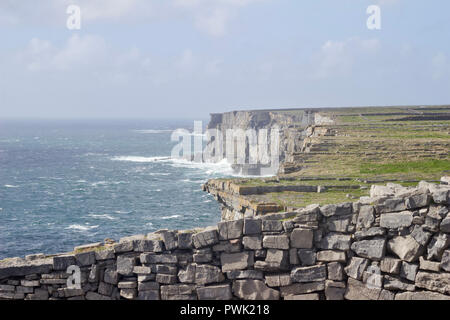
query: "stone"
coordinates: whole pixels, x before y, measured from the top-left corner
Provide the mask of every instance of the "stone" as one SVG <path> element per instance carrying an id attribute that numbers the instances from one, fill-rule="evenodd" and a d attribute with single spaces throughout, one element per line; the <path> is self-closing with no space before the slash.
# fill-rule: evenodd
<path id="1" fill-rule="evenodd" d="M 369 205 L 362 205 L 359 210 L 359 214 L 357 220 L 357 228 L 358 230 L 371 228 L 373 224 L 375 221 L 375 211 L 373 206 Z"/>
<path id="2" fill-rule="evenodd" d="M 131 300 L 135 299 L 137 296 L 137 290 L 135 289 L 121 289 L 120 292 L 120 296 L 126 299 Z"/>
<path id="3" fill-rule="evenodd" d="M 243 239 L 243 245 L 245 249 L 255 250 L 259 250 L 262 249 L 262 237 L 259 235 L 255 236 L 245 236 Z"/>
<path id="4" fill-rule="evenodd" d="M 345 273 L 350 277 L 357 280 L 361 280 L 362 276 L 368 265 L 369 261 L 366 259 L 358 257 L 353 257 L 350 262 L 349 265 L 344 268 Z"/>
<path id="5" fill-rule="evenodd" d="M 148 253 L 144 253 L 140 255 L 140 259 L 141 263 L 146 264 L 176 264 L 178 261 L 178 257 L 174 254 L 158 254 Z"/>
<path id="6" fill-rule="evenodd" d="M 159 283 L 158 282 L 154 282 L 150 281 L 151 282 L 140 282 L 138 285 L 138 290 L 141 291 L 158 291 L 160 287 Z"/>
<path id="7" fill-rule="evenodd" d="M 404 227 L 408 227 L 411 226 L 413 219 L 413 215 L 411 211 L 404 211 L 400 212 L 386 213 L 380 215 L 380 227 L 391 229 L 396 229 Z"/>
<path id="8" fill-rule="evenodd" d="M 299 249 L 297 252 L 300 263 L 303 266 L 310 266 L 315 264 L 316 262 L 317 256 L 315 251 L 313 250 L 311 250 Z"/>
<path id="9" fill-rule="evenodd" d="M 132 289 L 137 288 L 137 283 L 133 281 L 122 281 L 118 283 L 118 288 L 121 289 Z"/>
<path id="10" fill-rule="evenodd" d="M 284 250 L 268 249 L 266 256 L 265 261 L 256 261 L 254 267 L 255 269 L 269 272 L 276 271 L 285 270 L 289 268 L 289 263 L 288 252 Z"/>
<path id="11" fill-rule="evenodd" d="M 296 265 L 300 264 L 300 261 L 298 255 L 298 250 L 294 248 L 290 248 L 292 249 L 289 249 L 289 263 L 292 265 Z"/>
<path id="12" fill-rule="evenodd" d="M 224 281 L 225 278 L 219 267 L 207 265 L 198 265 L 196 266 L 195 275 L 195 283 L 198 285 L 204 285 L 212 283 L 216 283 Z"/>
<path id="13" fill-rule="evenodd" d="M 446 234 L 440 233 L 442 234 L 436 235 L 434 236 L 430 242 L 427 249 L 427 259 L 429 260 L 434 259 L 439 261 L 441 259 L 443 251 L 450 245 L 450 236 Z"/>
<path id="14" fill-rule="evenodd" d="M 156 276 L 156 282 L 163 284 L 173 284 L 177 282 L 177 277 L 176 275 L 158 274 Z"/>
<path id="15" fill-rule="evenodd" d="M 281 221 L 275 220 L 262 220 L 262 231 L 265 232 L 279 232 L 283 231 L 283 225 Z"/>
<path id="16" fill-rule="evenodd" d="M 32 281 L 33 280 L 21 280 L 21 286 L 28 287 L 40 287 L 40 281 L 36 280 Z"/>
<path id="17" fill-rule="evenodd" d="M 400 276 L 410 281 L 414 282 L 415 280 L 415 278 L 419 268 L 419 266 L 415 264 L 411 264 L 403 261 L 402 264 L 400 274 Z"/>
<path id="18" fill-rule="evenodd" d="M 167 285 L 161 286 L 160 291 L 162 301 L 163 300 L 192 300 L 197 298 L 196 295 L 194 297 L 193 295 L 195 291 L 195 285 L 179 284 L 175 284 L 177 285 Z"/>
<path id="19" fill-rule="evenodd" d="M 95 251 L 95 259 L 98 261 L 102 261 L 111 259 L 115 259 L 115 255 L 114 250 L 113 248 L 106 248 L 108 249 L 98 250 L 100 251 Z"/>
<path id="20" fill-rule="evenodd" d="M 348 215 L 352 214 L 352 203 L 345 203 L 341 204 L 333 204 L 327 205 L 320 207 L 320 212 L 323 216 L 328 217 L 330 217 L 336 215 Z"/>
<path id="21" fill-rule="evenodd" d="M 219 242 L 217 229 L 213 228 L 211 229 L 205 229 L 205 230 L 192 235 L 192 241 L 195 248 L 201 248 L 213 245 L 218 243 Z"/>
<path id="22" fill-rule="evenodd" d="M 431 198 L 429 194 L 425 193 L 419 193 L 414 195 L 413 195 L 406 199 L 405 202 L 407 209 L 415 209 L 424 207 L 429 205 Z"/>
<path id="23" fill-rule="evenodd" d="M 134 251 L 137 252 L 152 252 L 159 253 L 164 251 L 164 243 L 160 240 L 147 240 L 143 239 L 145 240 L 135 240 L 134 243 Z"/>
<path id="24" fill-rule="evenodd" d="M 217 252 L 235 253 L 238 252 L 242 251 L 242 245 L 240 240 L 236 240 L 222 241 L 212 247 L 212 251 Z"/>
<path id="25" fill-rule="evenodd" d="M 348 228 L 350 224 L 351 216 L 336 216 L 338 217 L 333 217 L 329 218 L 326 224 L 326 229 L 327 227 L 328 231 L 335 232 L 347 232 Z"/>
<path id="26" fill-rule="evenodd" d="M 196 265 L 194 264 L 190 264 L 185 268 L 187 269 L 181 269 L 178 273 L 178 277 L 180 282 L 185 283 L 195 283 L 195 279 Z"/>
<path id="27" fill-rule="evenodd" d="M 325 289 L 325 281 L 316 281 L 318 282 L 302 283 L 294 283 L 290 285 L 280 287 L 280 292 L 282 297 L 292 296 L 293 295 L 306 294 L 315 292 L 322 291 Z"/>
<path id="28" fill-rule="evenodd" d="M 415 283 L 417 287 L 439 292 L 443 294 L 450 294 L 450 273 L 434 273 L 419 271 L 416 276 Z"/>
<path id="29" fill-rule="evenodd" d="M 407 209 L 405 202 L 403 198 L 388 198 L 382 203 L 375 206 L 375 210 L 378 214 L 389 213 L 400 211 L 403 211 Z"/>
<path id="30" fill-rule="evenodd" d="M 260 234 L 262 231 L 262 220 L 260 219 L 245 219 L 244 221 L 244 225 L 243 234 L 246 235 L 251 235 Z"/>
<path id="31" fill-rule="evenodd" d="M 344 298 L 348 300 L 378 300 L 381 294 L 382 290 L 381 288 L 376 288 L 368 286 L 364 283 L 360 281 L 356 280 L 352 278 L 349 278 L 347 284 L 347 288 L 345 293 Z"/>
<path id="32" fill-rule="evenodd" d="M 386 234 L 386 229 L 379 227 L 373 227 L 366 230 L 360 231 L 355 232 L 355 238 L 357 241 L 364 240 L 364 239 L 376 237 L 383 236 Z"/>
<path id="33" fill-rule="evenodd" d="M 85 298 L 86 296 L 86 300 L 92 300 L 96 301 L 107 300 L 112 300 L 111 297 L 102 295 L 95 292 L 87 292 Z"/>
<path id="34" fill-rule="evenodd" d="M 266 275 L 265 278 L 265 282 L 267 286 L 272 287 L 277 287 L 290 285 L 292 282 L 292 278 L 291 280 L 290 274 L 277 274 L 273 275 Z"/>
<path id="35" fill-rule="evenodd" d="M 160 300 L 159 290 L 148 290 L 144 291 L 139 291 L 138 296 L 138 300 L 145 300 L 149 301 Z"/>
<path id="36" fill-rule="evenodd" d="M 450 272 L 450 250 L 445 250 L 442 256 L 441 267 L 442 269 L 448 272 Z"/>
<path id="37" fill-rule="evenodd" d="M 450 296 L 448 296 L 434 292 L 426 291 L 422 291 L 418 292 L 407 292 L 397 293 L 395 296 L 395 300 L 450 300 Z"/>
<path id="38" fill-rule="evenodd" d="M 143 282 L 154 281 L 156 278 L 156 274 L 138 274 L 137 280 L 139 281 L 137 282 Z"/>
<path id="39" fill-rule="evenodd" d="M 111 296 L 113 291 L 113 285 L 104 282 L 100 282 L 98 288 L 98 293 L 105 296 Z"/>
<path id="40" fill-rule="evenodd" d="M 358 256 L 374 260 L 380 260 L 384 257 L 385 253 L 386 245 L 386 238 L 375 238 L 368 240 L 363 240 L 355 242 L 351 245 L 351 248 Z"/>
<path id="41" fill-rule="evenodd" d="M 450 233 L 450 215 L 443 219 L 440 225 L 440 231 L 446 233 Z"/>
<path id="42" fill-rule="evenodd" d="M 232 289 L 235 296 L 239 297 L 240 299 L 251 300 L 279 300 L 280 295 L 279 291 L 272 289 L 268 287 L 260 280 L 237 280 L 233 282 Z"/>
<path id="43" fill-rule="evenodd" d="M 401 265 L 402 261 L 401 260 L 389 257 L 385 257 L 385 258 L 381 260 L 380 267 L 381 271 L 386 273 L 395 274 L 399 274 L 400 272 Z"/>
<path id="44" fill-rule="evenodd" d="M 212 261 L 213 259 L 213 254 L 211 253 L 203 253 L 199 254 L 194 254 L 193 257 L 193 262 L 198 263 L 207 263 Z"/>
<path id="45" fill-rule="evenodd" d="M 118 282 L 118 272 L 115 271 L 111 269 L 106 269 L 104 273 L 104 281 L 109 284 L 116 285 Z"/>
<path id="46" fill-rule="evenodd" d="M 57 256 L 53 257 L 53 269 L 57 271 L 66 271 L 68 267 L 72 265 L 77 265 L 76 260 L 74 255 L 63 255 L 61 256 Z"/>
<path id="47" fill-rule="evenodd" d="M 231 300 L 232 298 L 231 286 L 228 284 L 223 284 L 225 285 L 220 285 L 212 286 L 197 288 L 196 293 L 197 291 L 198 299 L 201 300 Z"/>
<path id="48" fill-rule="evenodd" d="M 132 276 L 133 274 L 133 269 L 136 263 L 136 257 L 132 256 L 123 256 L 121 255 L 117 257 L 117 273 L 126 276 Z"/>
<path id="49" fill-rule="evenodd" d="M 326 266 L 324 265 L 315 265 L 317 266 L 304 267 L 300 267 L 294 268 L 291 272 L 291 277 L 294 282 L 309 282 L 322 281 L 326 280 L 327 274 Z"/>
<path id="50" fill-rule="evenodd" d="M 220 257 L 221 261 L 222 268 L 222 272 L 237 270 L 241 270 L 246 269 L 250 267 L 253 267 L 254 263 L 254 255 L 253 251 L 248 251 L 244 252 L 227 254 L 229 253 L 222 253 Z"/>
<path id="51" fill-rule="evenodd" d="M 125 241 L 116 244 L 115 243 L 113 248 L 115 253 L 125 253 L 130 252 L 134 250 L 134 245 L 133 241 Z"/>
<path id="52" fill-rule="evenodd" d="M 177 275 L 178 271 L 177 267 L 176 266 L 166 265 L 156 265 L 156 273 L 161 274 Z"/>
<path id="53" fill-rule="evenodd" d="M 342 264 L 341 264 L 338 262 L 332 262 L 327 264 L 327 269 L 328 279 L 336 281 L 342 281 L 344 278 L 343 269 Z"/>
<path id="54" fill-rule="evenodd" d="M 178 233 L 177 237 L 178 241 L 177 240 L 178 248 L 181 249 L 191 249 L 193 245 L 192 242 L 192 237 L 193 233 L 191 232 L 180 232 L 182 233 Z"/>
<path id="55" fill-rule="evenodd" d="M 346 256 L 345 252 L 342 251 L 326 250 L 325 251 L 321 251 L 317 252 L 317 261 L 328 262 L 346 262 Z"/>
<path id="56" fill-rule="evenodd" d="M 315 293 L 311 293 L 313 294 L 294 295 L 289 295 L 284 297 L 284 300 L 300 300 L 304 301 L 309 300 L 319 300 L 319 294 Z"/>
<path id="57" fill-rule="evenodd" d="M 418 226 L 416 225 L 411 233 L 411 235 L 414 239 L 418 243 L 423 246 L 426 246 L 428 243 L 431 237 L 431 233 L 425 231 L 423 226 Z"/>
<path id="58" fill-rule="evenodd" d="M 426 260 L 422 257 L 420 257 L 419 260 L 420 264 L 419 265 L 419 269 L 422 270 L 432 271 L 439 272 L 441 265 L 441 263 L 437 262 L 430 261 Z"/>
<path id="59" fill-rule="evenodd" d="M 133 269 L 133 273 L 143 275 L 151 274 L 152 273 L 152 269 L 151 267 L 139 266 L 135 266 Z"/>
<path id="60" fill-rule="evenodd" d="M 263 246 L 264 248 L 277 249 L 289 249 L 289 238 L 285 235 L 276 235 L 278 236 L 272 235 L 267 235 L 269 236 L 264 236 L 263 241 Z"/>
<path id="61" fill-rule="evenodd" d="M 178 247 L 177 236 L 175 232 L 171 231 L 162 231 L 160 234 L 166 250 L 173 250 L 177 248 Z"/>
<path id="62" fill-rule="evenodd" d="M 100 268 L 99 265 L 92 265 L 89 274 L 88 281 L 92 283 L 98 283 L 99 279 L 100 272 Z"/>
<path id="63" fill-rule="evenodd" d="M 325 283 L 325 292 L 326 300 L 344 300 L 344 295 L 346 291 L 346 284 L 343 282 L 338 282 L 327 280 Z"/>
<path id="64" fill-rule="evenodd" d="M 255 279 L 260 280 L 264 279 L 264 275 L 262 271 L 256 270 L 233 270 L 235 271 L 231 271 L 227 272 L 227 278 L 231 280 L 248 279 Z"/>
<path id="65" fill-rule="evenodd" d="M 74 255 L 77 262 L 77 265 L 81 267 L 86 266 L 90 266 L 96 263 L 95 253 L 92 251 L 89 252 L 78 253 Z"/>
<path id="66" fill-rule="evenodd" d="M 292 248 L 309 249 L 313 248 L 313 240 L 314 234 L 312 230 L 302 229 L 295 229 L 291 232 L 290 239 L 290 243 Z"/>
<path id="67" fill-rule="evenodd" d="M 397 255 L 401 259 L 408 262 L 412 262 L 416 261 L 423 252 L 424 247 L 417 242 L 411 235 L 406 236 L 399 236 L 395 237 L 388 242 L 387 246 L 389 250 Z"/>
<path id="68" fill-rule="evenodd" d="M 384 288 L 388 290 L 399 291 L 414 291 L 415 289 L 415 285 L 403 281 L 397 278 L 390 276 L 386 275 L 384 278 L 384 282 L 383 284 Z"/>
<path id="69" fill-rule="evenodd" d="M 350 249 L 351 236 L 350 235 L 346 235 L 335 233 L 330 233 L 323 237 L 320 243 L 320 247 L 321 249 L 332 250 L 340 250 L 345 251 Z"/>
<path id="70" fill-rule="evenodd" d="M 219 240 L 225 240 L 236 239 L 240 238 L 243 234 L 243 230 L 244 220 L 240 219 L 242 220 L 235 220 L 219 222 L 218 225 Z"/>

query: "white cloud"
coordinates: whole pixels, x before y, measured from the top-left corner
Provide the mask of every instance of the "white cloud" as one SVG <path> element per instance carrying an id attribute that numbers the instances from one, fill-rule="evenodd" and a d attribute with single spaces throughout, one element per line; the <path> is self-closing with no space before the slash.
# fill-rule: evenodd
<path id="1" fill-rule="evenodd" d="M 137 21 L 148 21 L 152 19 L 161 19 L 161 17 L 179 17 L 180 13 L 186 15 L 198 29 L 212 36 L 222 36 L 226 33 L 228 24 L 241 7 L 268 0 L 167 0 L 161 1 L 149 0 L 48 0 L 39 2 L 30 0 L 1 0 L 0 5 L 0 25 L 9 25 L 14 24 L 29 25 L 56 24 L 64 26 L 68 16 L 66 10 L 69 5 L 75 4 L 80 6 L 81 11 L 82 27 L 90 23 L 109 21 L 117 21 L 133 23 Z"/>
<path id="2" fill-rule="evenodd" d="M 378 39 L 367 39 L 351 38 L 344 41 L 327 41 L 323 44 L 319 53 L 315 58 L 315 68 L 314 77 L 319 78 L 326 78 L 334 76 L 344 76 L 350 74 L 357 60 L 361 59 L 365 56 L 373 56 L 378 52 L 381 47 L 381 45 Z"/>

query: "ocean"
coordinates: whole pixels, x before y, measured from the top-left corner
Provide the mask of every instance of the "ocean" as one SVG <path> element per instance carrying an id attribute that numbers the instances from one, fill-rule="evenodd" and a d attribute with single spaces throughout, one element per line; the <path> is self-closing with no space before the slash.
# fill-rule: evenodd
<path id="1" fill-rule="evenodd" d="M 0 258 L 19 257 L 34 253 L 58 253 L 72 251 L 74 246 L 111 238 L 117 241 L 121 237 L 152 232 L 162 228 L 173 229 L 184 229 L 213 225 L 220 220 L 219 204 L 212 197 L 201 190 L 201 184 L 210 178 L 231 176 L 232 170 L 228 164 L 202 164 L 170 159 L 171 150 L 176 143 L 170 140 L 173 129 L 182 128 L 192 130 L 193 122 L 184 120 L 170 121 L 117 120 L 113 121 L 76 120 L 42 120 L 38 121 L 0 120 Z"/>

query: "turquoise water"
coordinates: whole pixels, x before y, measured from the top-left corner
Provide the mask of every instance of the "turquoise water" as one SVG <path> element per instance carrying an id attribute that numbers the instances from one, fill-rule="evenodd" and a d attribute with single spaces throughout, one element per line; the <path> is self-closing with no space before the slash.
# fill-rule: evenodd
<path id="1" fill-rule="evenodd" d="M 214 224 L 220 220 L 219 206 L 212 197 L 201 190 L 201 184 L 210 178 L 227 176 L 230 172 L 228 165 L 215 165 L 195 164 L 167 159 L 176 142 L 170 142 L 171 130 L 178 128 L 191 128 L 194 123 L 186 121 L 0 121 L 0 258 L 19 256 L 34 253 L 58 253 L 72 250 L 73 246 L 112 238 L 116 240 L 124 236 L 148 233 L 162 228 L 183 229 Z"/>

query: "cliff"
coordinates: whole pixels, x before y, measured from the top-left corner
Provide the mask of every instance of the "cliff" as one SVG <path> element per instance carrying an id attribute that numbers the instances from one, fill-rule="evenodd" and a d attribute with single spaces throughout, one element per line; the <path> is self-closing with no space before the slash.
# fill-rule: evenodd
<path id="1" fill-rule="evenodd" d="M 370 187 L 370 197 L 364 197 L 353 203 L 349 202 L 332 205 L 313 205 L 294 211 L 277 213 L 260 217 L 221 222 L 216 226 L 198 230 L 182 231 L 161 230 L 151 234 L 125 238 L 118 242 L 98 243 L 75 248 L 74 252 L 56 256 L 34 255 L 24 259 L 14 258 L 0 261 L 0 299 L 55 300 L 61 299 L 80 300 L 138 299 L 145 300 L 163 299 L 202 300 L 211 299 L 228 300 L 233 299 L 296 300 L 362 300 L 450 300 L 450 186 L 420 182 L 418 186 L 406 188 L 395 184 Z M 75 280 L 79 271 L 79 283 Z"/>
<path id="2" fill-rule="evenodd" d="M 220 129 L 222 133 L 227 129 L 261 129 L 277 125 L 280 132 L 279 158 L 280 164 L 278 174 L 270 178 L 257 178 L 258 168 L 252 167 L 247 171 L 245 166 L 237 166 L 241 173 L 255 174 L 254 178 L 220 179 L 209 180 L 202 188 L 213 195 L 222 204 L 222 219 L 226 220 L 266 214 L 286 210 L 301 208 L 314 203 L 325 204 L 338 203 L 346 198 L 352 200 L 368 195 L 370 185 L 394 182 L 407 186 L 415 185 L 421 180 L 433 182 L 450 172 L 450 106 L 406 106 L 404 107 L 384 107 L 274 110 L 244 111 L 212 115 L 209 127 Z M 247 158 L 249 148 L 245 150 Z M 223 149 L 228 148 L 224 142 Z"/>

